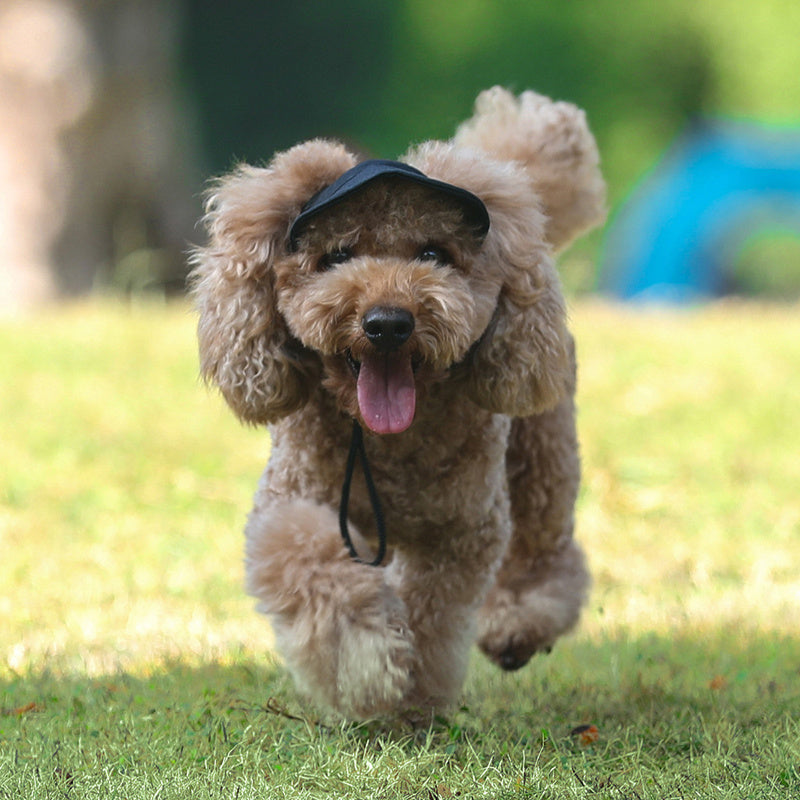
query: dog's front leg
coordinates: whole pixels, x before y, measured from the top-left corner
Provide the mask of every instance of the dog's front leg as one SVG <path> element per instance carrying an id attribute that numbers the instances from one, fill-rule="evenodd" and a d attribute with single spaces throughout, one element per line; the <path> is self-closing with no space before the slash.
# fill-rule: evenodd
<path id="1" fill-rule="evenodd" d="M 466 673 L 470 647 L 475 642 L 477 614 L 491 585 L 508 542 L 510 526 L 505 505 L 500 503 L 483 523 L 463 524 L 431 529 L 423 542 L 398 546 L 386 571 L 386 580 L 407 609 L 408 624 L 413 634 L 417 666 L 406 699 L 408 706 L 423 709 L 445 709 L 458 701 Z"/>
<path id="2" fill-rule="evenodd" d="M 300 689 L 321 703 L 349 717 L 362 718 L 385 714 L 405 707 L 416 666 L 414 643 L 405 605 L 385 579 L 386 570 L 353 561 L 343 546 L 334 509 L 305 500 L 295 500 L 257 504 L 248 521 L 246 563 L 248 591 L 259 599 L 258 609 L 270 616 L 280 649 Z"/>

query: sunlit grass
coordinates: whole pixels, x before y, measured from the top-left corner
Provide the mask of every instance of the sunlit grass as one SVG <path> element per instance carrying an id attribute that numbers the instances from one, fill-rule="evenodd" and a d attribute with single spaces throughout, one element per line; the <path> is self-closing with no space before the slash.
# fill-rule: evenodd
<path id="1" fill-rule="evenodd" d="M 0 541 L 4 554 L 0 568 L 3 588 L 0 610 L 6 621 L 2 638 L 10 664 L 16 668 L 64 658 L 91 671 L 190 653 L 200 657 L 248 641 L 268 640 L 268 633 L 240 589 L 240 534 L 258 474 L 269 452 L 266 433 L 240 427 L 217 396 L 205 390 L 197 376 L 193 320 L 188 308 L 80 306 L 4 326 L 0 338 L 4 358 L 0 364 L 0 431 L 2 436 Z"/>
<path id="2" fill-rule="evenodd" d="M 795 634 L 800 598 L 800 427 L 797 423 L 800 406 L 800 321 L 796 307 L 719 306 L 698 310 L 663 312 L 579 306 L 574 313 L 580 349 L 580 419 L 586 476 L 580 505 L 579 530 L 592 558 L 596 580 L 595 603 L 606 607 L 604 629 L 625 625 L 663 632 L 687 625 L 690 629 L 726 626 L 744 631 L 761 629 Z"/>
<path id="3" fill-rule="evenodd" d="M 464 707 L 430 729 L 332 724 L 300 699 L 270 652 L 270 632 L 242 590 L 242 529 L 269 446 L 264 431 L 240 427 L 221 400 L 198 382 L 193 317 L 187 305 L 126 307 L 98 303 L 53 309 L 0 327 L 0 797 L 376 797 L 729 798 L 790 797 L 800 792 L 800 493 L 800 315 L 797 307 L 724 305 L 686 310 L 648 311 L 583 302 L 571 309 L 581 363 L 579 397 L 584 480 L 576 521 L 595 573 L 595 587 L 578 631 L 520 673 L 500 674 L 476 653 L 464 695 Z M 592 723 L 597 739 L 584 741 L 570 730 Z"/>

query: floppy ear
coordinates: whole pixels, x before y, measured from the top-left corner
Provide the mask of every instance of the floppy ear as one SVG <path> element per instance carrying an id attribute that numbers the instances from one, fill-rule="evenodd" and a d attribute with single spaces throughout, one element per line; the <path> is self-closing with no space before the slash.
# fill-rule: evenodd
<path id="1" fill-rule="evenodd" d="M 518 416 L 539 413 L 557 404 L 574 386 L 574 356 L 572 340 L 566 326 L 566 316 L 560 283 L 553 261 L 553 253 L 566 247 L 576 236 L 603 221 L 605 214 L 605 186 L 599 167 L 599 155 L 583 111 L 570 103 L 556 102 L 528 90 L 517 98 L 499 86 L 478 95 L 473 117 L 461 125 L 451 143 L 457 148 L 478 155 L 480 151 L 493 157 L 485 163 L 505 165 L 505 172 L 498 170 L 493 184 L 470 186 L 488 205 L 492 225 L 484 246 L 485 269 L 502 275 L 502 286 L 491 323 L 472 354 L 468 376 L 468 390 L 474 402 L 490 410 Z"/>
<path id="2" fill-rule="evenodd" d="M 496 86 L 477 96 L 474 116 L 460 126 L 453 140 L 457 146 L 475 148 L 488 152 L 496 159 L 515 162 L 524 168 L 541 200 L 546 217 L 546 238 L 556 252 L 563 249 L 580 234 L 601 223 L 605 217 L 605 184 L 599 168 L 599 156 L 596 144 L 587 124 L 585 113 L 573 104 L 555 101 L 531 91 L 524 92 L 517 98 L 503 87 Z"/>
<path id="3" fill-rule="evenodd" d="M 244 165 L 216 182 L 207 195 L 205 223 L 210 243 L 193 251 L 191 283 L 199 315 L 198 333 L 202 373 L 206 379 L 217 384 L 231 407 L 242 420 L 253 423 L 270 423 L 302 407 L 319 380 L 320 366 L 317 356 L 292 337 L 276 305 L 273 263 L 287 254 L 288 232 L 292 222 L 310 197 L 355 164 L 355 158 L 337 143 L 315 139 L 276 156 L 267 169 Z"/>
<path id="4" fill-rule="evenodd" d="M 495 160 L 473 149 L 459 147 L 455 142 L 427 142 L 411 151 L 407 160 L 430 176 L 467 189 L 484 201 L 492 224 L 469 270 L 474 288 L 486 305 L 495 307 L 485 330 L 455 374 L 465 380 L 468 396 L 478 405 L 493 412 L 517 416 L 528 416 L 552 408 L 565 396 L 573 382 L 571 339 L 566 326 L 566 313 L 559 278 L 553 261 L 552 250 L 545 238 L 546 222 L 539 199 L 528 176 L 517 164 Z"/>
<path id="5" fill-rule="evenodd" d="M 555 406 L 568 392 L 575 381 L 571 338 L 566 325 L 566 313 L 559 280 L 550 251 L 541 238 L 543 223 L 540 212 L 529 205 L 500 211 L 489 202 L 492 227 L 485 244 L 485 258 L 490 262 L 489 269 L 501 271 L 503 281 L 492 320 L 468 361 L 468 393 L 474 402 L 490 411 L 517 416 L 527 416 L 545 411 Z"/>

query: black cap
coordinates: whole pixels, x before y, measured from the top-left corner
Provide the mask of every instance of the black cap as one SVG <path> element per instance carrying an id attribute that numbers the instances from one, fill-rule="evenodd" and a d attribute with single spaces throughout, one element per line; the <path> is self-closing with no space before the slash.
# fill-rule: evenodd
<path id="1" fill-rule="evenodd" d="M 308 201 L 292 224 L 289 234 L 291 247 L 295 248 L 299 237 L 307 223 L 324 210 L 344 199 L 369 183 L 379 178 L 390 177 L 406 180 L 428 187 L 446 196 L 462 208 L 467 222 L 474 226 L 477 238 L 484 239 L 490 227 L 489 215 L 483 202 L 475 195 L 463 188 L 430 178 L 419 170 L 402 162 L 375 159 L 363 161 L 345 172 L 334 182 L 317 193 Z"/>

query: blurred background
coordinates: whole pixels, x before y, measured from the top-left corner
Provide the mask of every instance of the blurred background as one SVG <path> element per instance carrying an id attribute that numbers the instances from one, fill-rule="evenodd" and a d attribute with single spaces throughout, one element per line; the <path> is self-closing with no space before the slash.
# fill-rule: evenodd
<path id="1" fill-rule="evenodd" d="M 609 186 L 611 217 L 606 229 L 581 242 L 564 260 L 563 278 L 571 294 L 597 292 L 621 298 L 682 302 L 732 294 L 792 300 L 800 296 L 800 7 L 796 0 L 663 0 L 658 4 L 605 0 L 452 0 L 227 1 L 197 0 L 0 0 L 0 311 L 15 311 L 54 299 L 96 292 L 178 294 L 184 291 L 186 248 L 203 237 L 197 225 L 203 182 L 242 160 L 265 164 L 275 151 L 314 136 L 339 137 L 360 153 L 396 158 L 414 141 L 451 136 L 481 90 L 497 83 L 518 91 L 528 88 L 584 106 L 598 141 Z"/>
<path id="2" fill-rule="evenodd" d="M 304 0 L 0 0 L 0 741 L 33 770 L 56 761 L 61 775 L 89 776 L 95 747 L 103 766 L 126 763 L 85 732 L 94 730 L 81 708 L 95 709 L 96 727 L 119 733 L 127 760 L 132 742 L 169 741 L 148 714 L 109 722 L 108 704 L 165 710 L 188 734 L 186 753 L 207 781 L 209 761 L 193 756 L 207 729 L 207 701 L 238 743 L 249 735 L 253 717 L 230 718 L 229 700 L 244 691 L 294 704 L 284 673 L 275 671 L 269 630 L 242 589 L 241 529 L 270 447 L 265 431 L 241 426 L 219 396 L 198 386 L 196 322 L 188 302 L 161 302 L 185 294 L 187 248 L 202 241 L 201 198 L 206 181 L 242 160 L 267 164 L 274 152 L 315 136 L 337 137 L 362 154 L 393 158 L 421 139 L 450 137 L 482 90 L 498 83 L 518 92 L 529 88 L 583 106 L 598 140 L 609 189 L 610 222 L 560 257 L 580 363 L 578 418 L 584 474 L 575 523 L 591 561 L 594 589 L 579 630 L 547 659 L 504 684 L 477 665 L 468 693 L 483 707 L 505 709 L 492 719 L 505 730 L 510 707 L 529 732 L 598 721 L 606 754 L 652 752 L 655 770 L 670 751 L 684 782 L 687 752 L 716 753 L 718 772 L 699 761 L 705 781 L 764 765 L 765 776 L 796 776 L 798 691 L 800 582 L 800 424 L 800 2 L 796 0 Z M 149 677 L 141 684 L 118 678 L 120 670 Z M 637 704 L 653 717 L 631 724 Z M 775 754 L 772 763 L 750 760 L 755 752 Z M 704 302 L 734 296 L 758 302 Z M 18 722 L 23 745 L 7 731 Z"/>

